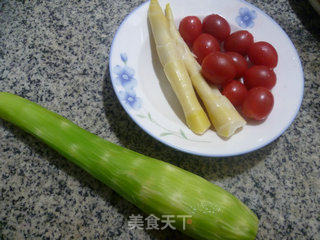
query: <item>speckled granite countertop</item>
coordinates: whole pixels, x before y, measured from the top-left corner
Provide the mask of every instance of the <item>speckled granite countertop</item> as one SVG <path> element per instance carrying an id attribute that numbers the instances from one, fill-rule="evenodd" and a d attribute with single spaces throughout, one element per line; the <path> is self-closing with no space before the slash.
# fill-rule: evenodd
<path id="1" fill-rule="evenodd" d="M 193 156 L 176 151 L 158 142 L 141 130 L 127 115 L 120 105 L 112 89 L 108 69 L 108 56 L 111 42 L 117 28 L 125 16 L 143 1 L 138 0 L 124 1 L 99 0 L 89 1 L 8 1 L 0 1 L 0 90 L 15 93 L 34 101 L 66 117 L 86 129 L 106 139 L 136 151 L 174 164 L 216 183 L 237 196 L 257 214 L 261 222 L 257 239 L 320 239 L 320 233 L 320 149 L 319 135 L 320 89 L 320 18 L 306 1 L 283 0 L 275 1 L 249 1 L 274 18 L 289 35 L 297 49 L 303 65 L 305 76 L 305 94 L 301 109 L 296 119 L 290 127 L 279 139 L 262 149 L 243 156 L 220 159 L 212 159 Z M 160 231 L 128 230 L 129 215 L 142 213 L 137 209 L 105 186 L 40 142 L 12 125 L 0 120 L 0 239 L 46 238 L 59 239 L 186 239 L 182 234 L 170 230 Z"/>

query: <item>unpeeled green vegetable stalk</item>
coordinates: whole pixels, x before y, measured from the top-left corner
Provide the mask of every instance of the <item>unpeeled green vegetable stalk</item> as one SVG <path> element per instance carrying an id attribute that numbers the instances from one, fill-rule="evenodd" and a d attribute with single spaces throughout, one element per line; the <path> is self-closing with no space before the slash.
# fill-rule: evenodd
<path id="1" fill-rule="evenodd" d="M 201 67 L 195 59 L 189 48 L 182 38 L 175 25 L 173 16 L 172 11 L 168 3 L 165 10 L 166 18 L 168 19 L 169 25 L 170 33 L 176 44 L 179 54 L 181 55 L 187 69 L 193 85 L 195 88 L 205 106 L 212 124 L 216 130 L 218 135 L 227 138 L 231 137 L 235 132 L 246 124 L 246 122 L 237 111 L 229 100 L 225 96 L 221 94 L 217 87 L 213 86 L 210 86 L 202 76 L 201 72 Z"/>
<path id="2" fill-rule="evenodd" d="M 209 120 L 205 112 L 199 103 L 183 61 L 176 48 L 176 44 L 170 33 L 168 22 L 159 4 L 156 0 L 151 0 L 148 11 L 148 17 L 152 30 L 156 46 L 157 52 L 167 78 L 181 105 L 184 113 L 187 125 L 195 134 L 203 134 L 211 125 Z"/>
<path id="3" fill-rule="evenodd" d="M 84 130 L 65 118 L 21 97 L 8 93 L 0 92 L 0 118 L 8 121 L 37 137 L 71 161 L 85 170 L 93 176 L 110 187 L 126 199 L 137 206 L 146 213 L 158 216 L 165 215 L 191 215 L 192 223 L 183 230 L 183 218 L 176 218 L 175 227 L 184 233 L 198 239 L 255 239 L 258 227 L 258 219 L 254 213 L 238 199 L 221 188 L 196 175 L 167 163 L 148 157 L 122 147 L 118 146 Z"/>

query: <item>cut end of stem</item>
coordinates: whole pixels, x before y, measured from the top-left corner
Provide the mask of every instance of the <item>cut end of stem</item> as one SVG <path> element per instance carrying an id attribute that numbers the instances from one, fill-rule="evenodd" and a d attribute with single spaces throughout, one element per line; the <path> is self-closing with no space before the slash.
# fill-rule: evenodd
<path id="1" fill-rule="evenodd" d="M 197 134 L 200 135 L 204 134 L 209 128 L 211 125 L 209 121 L 205 112 L 203 111 L 197 111 L 199 112 L 194 112 L 186 117 L 187 125 L 188 125 L 190 129 L 192 125 L 192 131 Z"/>

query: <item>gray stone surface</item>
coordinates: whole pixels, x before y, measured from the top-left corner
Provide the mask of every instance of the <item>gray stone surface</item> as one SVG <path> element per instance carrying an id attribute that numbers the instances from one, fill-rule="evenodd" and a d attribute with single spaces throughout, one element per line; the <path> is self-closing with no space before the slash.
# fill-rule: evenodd
<path id="1" fill-rule="evenodd" d="M 158 142 L 141 130 L 126 114 L 120 105 L 112 89 L 108 69 L 108 56 L 112 39 L 117 28 L 125 16 L 142 2 L 137 0 L 125 1 L 97 0 L 89 1 L 4 1 L 0 5 L 0 90 L 15 93 L 34 101 L 66 117 L 86 129 L 106 139 L 136 151 L 174 164 L 214 182 L 234 194 L 247 204 L 260 218 L 260 226 L 257 239 L 320 239 L 320 187 L 319 135 L 320 30 L 320 18 L 306 1 L 281 0 L 277 1 L 267 1 L 249 0 L 274 18 L 289 35 L 297 49 L 303 65 L 305 77 L 304 99 L 298 116 L 286 132 L 275 141 L 262 149 L 239 157 L 213 159 L 193 156 L 176 151 Z M 12 125 L 0 120 L 0 239 L 48 238 L 59 239 L 187 239 L 182 234 L 172 231 L 157 231 L 129 230 L 127 226 L 129 215 L 142 213 L 105 186 L 40 142 Z"/>

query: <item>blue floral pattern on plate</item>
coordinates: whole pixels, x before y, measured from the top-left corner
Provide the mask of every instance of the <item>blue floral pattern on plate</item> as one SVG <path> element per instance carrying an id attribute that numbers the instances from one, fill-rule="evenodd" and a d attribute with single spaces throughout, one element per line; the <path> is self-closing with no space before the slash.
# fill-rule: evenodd
<path id="1" fill-rule="evenodd" d="M 142 102 L 140 98 L 136 96 L 135 92 L 130 90 L 128 91 L 119 91 L 119 94 L 120 100 L 126 103 L 126 105 L 130 106 L 131 108 L 135 110 L 139 110 L 141 107 L 141 102 Z"/>
<path id="2" fill-rule="evenodd" d="M 127 64 L 128 58 L 126 53 L 121 53 L 120 56 L 121 60 L 124 64 L 124 66 L 117 65 L 113 68 L 113 72 L 116 74 L 115 81 L 116 84 L 122 86 L 123 90 L 125 91 L 120 90 L 119 93 L 118 91 L 120 100 L 124 102 L 126 105 L 135 110 L 139 110 L 141 107 L 142 101 L 136 94 L 134 90 L 134 89 L 137 85 L 137 81 L 134 77 L 135 72 L 133 68 L 128 67 Z"/>
<path id="3" fill-rule="evenodd" d="M 116 65 L 113 70 L 116 75 L 115 81 L 117 85 L 121 85 L 124 89 L 131 90 L 135 87 L 136 87 L 137 83 L 136 79 L 134 77 L 134 69 L 131 68 L 127 66 L 126 65 L 122 67 L 123 66 Z"/>
<path id="4" fill-rule="evenodd" d="M 255 10 L 250 10 L 250 9 L 246 7 L 243 7 L 239 9 L 239 14 L 236 18 L 236 21 L 239 26 L 243 28 L 252 28 L 254 25 L 254 19 L 256 19 L 257 15 Z"/>
<path id="5" fill-rule="evenodd" d="M 125 63 L 126 63 L 128 58 L 127 59 L 127 54 L 126 53 L 122 53 L 120 54 L 121 60 Z"/>

